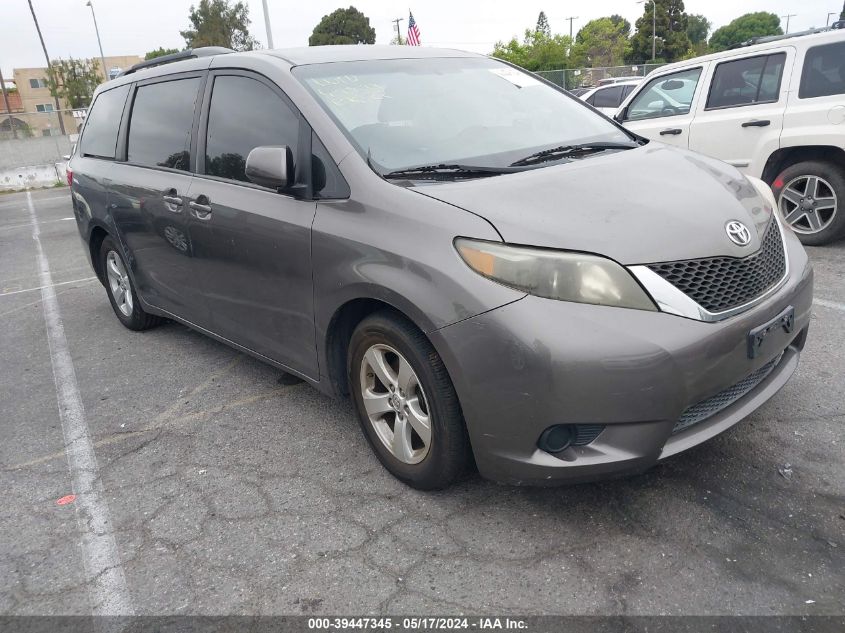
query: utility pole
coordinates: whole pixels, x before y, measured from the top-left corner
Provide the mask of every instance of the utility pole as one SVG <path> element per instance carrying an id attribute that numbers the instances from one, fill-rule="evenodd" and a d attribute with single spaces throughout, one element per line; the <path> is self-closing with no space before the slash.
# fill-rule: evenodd
<path id="1" fill-rule="evenodd" d="M 653 20 L 652 41 L 652 54 L 651 61 L 654 62 L 656 58 L 656 42 L 657 38 L 656 31 L 656 0 L 638 0 L 637 4 L 645 4 L 649 1 L 651 1 L 652 5 Z"/>
<path id="2" fill-rule="evenodd" d="M 47 64 L 48 72 L 52 71 L 52 66 L 37 19 L 32 3 L 32 0 L 28 0 L 28 2 L 35 25 L 40 41 L 41 45 Z M 65 136 L 66 132 L 62 115 L 61 108 L 57 94 L 54 96 L 54 100 L 60 127 L 61 134 Z"/>
<path id="3" fill-rule="evenodd" d="M 781 19 L 786 18 L 786 23 L 785 34 L 789 34 L 789 29 L 790 21 L 791 17 L 796 17 L 797 14 L 787 14 L 789 15 L 781 16 Z"/>
<path id="4" fill-rule="evenodd" d="M 272 33 L 269 16 L 268 4 L 267 0 L 262 0 L 266 32 L 267 36 L 268 46 L 269 50 L 274 48 Z"/>
<path id="5" fill-rule="evenodd" d="M 404 21 L 404 18 L 397 18 L 391 21 L 395 23 L 397 36 L 397 40 L 399 45 L 403 45 L 400 28 L 399 22 Z"/>
<path id="6" fill-rule="evenodd" d="M 9 103 L 5 82 L 2 73 L 2 68 L 0 68 L 0 89 L 2 92 L 9 123 L 10 131 L 15 139 L 17 139 L 17 131 L 14 125 L 14 121 L 12 117 L 11 110 Z"/>
<path id="7" fill-rule="evenodd" d="M 91 0 L 88 0 L 85 5 L 91 7 L 91 10 L 95 28 L 95 32 L 97 37 L 101 60 L 103 68 L 103 73 L 104 81 L 108 81 L 109 78 L 102 47 L 97 23 L 93 5 Z"/>
<path id="8" fill-rule="evenodd" d="M 570 40 L 572 40 L 573 36 L 573 21 L 580 18 L 576 16 L 575 17 L 571 17 L 565 18 L 565 21 L 569 21 L 570 23 Z"/>

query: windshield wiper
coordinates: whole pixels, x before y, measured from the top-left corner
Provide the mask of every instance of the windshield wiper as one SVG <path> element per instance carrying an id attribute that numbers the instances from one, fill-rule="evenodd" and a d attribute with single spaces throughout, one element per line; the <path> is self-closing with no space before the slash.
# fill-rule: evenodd
<path id="1" fill-rule="evenodd" d="M 471 178 L 492 176 L 520 171 L 517 166 L 503 167 L 489 167 L 458 164 L 435 164 L 408 168 L 389 172 L 382 176 L 386 179 L 423 179 L 442 180 L 458 178 Z"/>
<path id="2" fill-rule="evenodd" d="M 636 143 L 608 142 L 594 142 L 589 143 L 559 146 L 537 152 L 512 163 L 511 167 L 527 166 L 548 161 L 611 150 L 620 150 L 633 149 L 640 146 Z"/>

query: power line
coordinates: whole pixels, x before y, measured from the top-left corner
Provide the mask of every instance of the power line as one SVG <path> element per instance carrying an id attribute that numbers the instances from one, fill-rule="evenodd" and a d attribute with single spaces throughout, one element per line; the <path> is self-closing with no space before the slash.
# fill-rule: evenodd
<path id="1" fill-rule="evenodd" d="M 789 34 L 789 29 L 790 21 L 791 17 L 795 17 L 798 15 L 796 14 L 790 14 L 782 16 L 781 17 L 780 15 L 781 19 L 786 19 L 786 23 L 785 34 Z"/>
<path id="2" fill-rule="evenodd" d="M 404 18 L 397 18 L 391 21 L 395 23 L 397 36 L 398 44 L 401 45 L 403 44 L 401 34 L 399 22 L 404 21 Z"/>
<path id="3" fill-rule="evenodd" d="M 574 17 L 568 17 L 563 20 L 568 21 L 569 21 L 570 25 L 570 39 L 572 39 L 573 35 L 573 21 L 580 18 L 577 16 Z"/>

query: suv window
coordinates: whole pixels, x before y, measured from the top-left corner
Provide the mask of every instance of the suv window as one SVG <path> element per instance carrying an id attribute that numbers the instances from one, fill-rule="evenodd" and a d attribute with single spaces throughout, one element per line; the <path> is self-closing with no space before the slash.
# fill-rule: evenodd
<path id="1" fill-rule="evenodd" d="M 681 71 L 656 78 L 647 83 L 627 108 L 626 120 L 639 120 L 672 116 L 689 113 L 691 105 L 702 70 L 699 66 L 698 68 Z"/>
<path id="2" fill-rule="evenodd" d="M 129 89 L 129 84 L 106 91 L 101 92 L 93 104 L 88 114 L 80 144 L 80 153 L 85 156 L 92 156 L 111 159 L 115 158 L 118 131 L 124 106 Z"/>
<path id="3" fill-rule="evenodd" d="M 717 64 L 705 109 L 724 108 L 761 103 L 778 102 L 782 76 L 786 57 L 785 52 L 771 55 L 751 57 Z"/>
<path id="4" fill-rule="evenodd" d="M 250 151 L 258 146 L 287 145 L 295 157 L 299 132 L 299 117 L 276 92 L 263 83 L 253 78 L 238 76 L 217 76 L 214 82 L 209 111 L 205 165 L 205 174 L 241 181 L 248 181 L 245 172 L 245 161 Z"/>
<path id="5" fill-rule="evenodd" d="M 613 108 L 619 106 L 622 101 L 624 86 L 614 86 L 598 90 L 588 101 L 595 107 Z"/>
<path id="6" fill-rule="evenodd" d="M 799 91 L 799 99 L 845 94 L 845 41 L 833 44 L 813 47 L 808 50 L 806 54 Z"/>
<path id="7" fill-rule="evenodd" d="M 127 160 L 136 164 L 155 167 L 165 167 L 188 171 L 190 167 L 190 148 L 194 109 L 201 78 L 188 78 L 138 86 L 134 101 L 129 127 Z"/>

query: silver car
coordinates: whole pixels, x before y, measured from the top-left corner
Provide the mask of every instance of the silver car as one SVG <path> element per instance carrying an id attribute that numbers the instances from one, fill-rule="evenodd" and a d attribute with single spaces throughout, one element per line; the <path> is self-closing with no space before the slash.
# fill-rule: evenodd
<path id="1" fill-rule="evenodd" d="M 638 472 L 727 430 L 772 397 L 793 374 L 808 332 L 813 272 L 801 244 L 778 217 L 770 189 L 719 161 L 640 138 L 557 87 L 501 61 L 461 52 L 428 48 L 348 46 L 234 53 L 221 49 L 198 49 L 143 63 L 99 88 L 69 168 L 75 214 L 83 241 L 119 321 L 137 331 L 171 318 L 277 367 L 338 398 L 348 398 L 377 457 L 389 472 L 413 487 L 430 489 L 448 486 L 474 465 L 484 477 L 517 484 L 552 484 Z"/>

